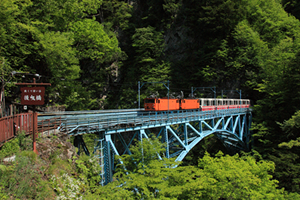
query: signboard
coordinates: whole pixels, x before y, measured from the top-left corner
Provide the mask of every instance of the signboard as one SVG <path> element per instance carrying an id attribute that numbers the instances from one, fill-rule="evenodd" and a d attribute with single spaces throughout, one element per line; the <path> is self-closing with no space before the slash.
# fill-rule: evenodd
<path id="1" fill-rule="evenodd" d="M 45 88 L 43 87 L 21 87 L 21 104 L 24 105 L 44 105 L 44 98 Z"/>

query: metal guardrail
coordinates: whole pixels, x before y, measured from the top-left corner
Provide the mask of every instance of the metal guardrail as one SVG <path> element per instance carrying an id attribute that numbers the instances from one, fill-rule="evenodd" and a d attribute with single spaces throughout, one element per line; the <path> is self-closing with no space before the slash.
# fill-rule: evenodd
<path id="1" fill-rule="evenodd" d="M 61 126 L 62 121 L 61 118 L 61 117 L 54 117 L 52 118 L 40 120 L 38 120 L 37 125 L 38 132 L 44 133 L 47 132 L 49 134 L 52 130 L 56 129 Z"/>
<path id="2" fill-rule="evenodd" d="M 86 115 L 95 115 L 99 114 L 100 115 L 105 114 L 109 114 L 124 113 L 131 112 L 144 111 L 144 109 L 112 109 L 108 110 L 94 110 L 76 111 L 71 111 L 53 112 L 39 112 L 38 115 L 38 121 L 43 120 L 51 118 L 55 117 L 53 116 L 64 118 L 73 116 Z"/>
<path id="3" fill-rule="evenodd" d="M 142 112 L 138 111 L 132 112 L 108 113 L 102 114 L 90 115 L 74 116 L 62 118 L 62 123 L 59 129 L 64 132 L 73 135 L 88 133 L 107 130 L 115 130 L 140 126 L 147 126 L 151 125 L 158 126 L 162 124 L 171 123 L 177 123 L 187 121 L 195 121 L 201 119 L 212 117 L 217 117 L 227 115 L 231 115 L 240 113 L 244 113 L 251 110 L 248 108 L 237 108 L 239 109 L 234 109 L 214 110 L 210 111 L 190 110 L 165 111 L 153 112 Z"/>
<path id="4" fill-rule="evenodd" d="M 72 132 L 75 130 L 84 130 L 89 133 L 93 131 L 97 131 L 102 126 L 98 126 L 98 120 L 102 121 L 111 118 L 111 116 L 119 116 L 123 115 L 132 116 L 136 116 L 138 111 L 141 112 L 145 109 L 113 109 L 111 110 L 97 110 L 75 111 L 53 112 L 38 113 L 38 126 L 39 132 L 49 131 L 60 127 L 60 130 L 66 132 Z M 67 129 L 63 125 L 67 126 L 68 131 L 64 130 Z M 64 123 L 67 121 L 69 123 Z"/>
<path id="5" fill-rule="evenodd" d="M 206 117 L 215 117 L 243 113 L 251 110 L 248 108 L 241 108 L 237 109 L 215 110 L 211 111 L 189 110 L 168 111 L 170 112 L 163 111 L 155 112 L 151 111 L 147 112 L 142 109 L 107 110 L 93 111 L 73 111 L 54 113 L 48 113 L 38 114 L 36 131 L 41 132 L 50 131 L 54 129 L 58 129 L 69 134 L 74 135 L 109 130 L 115 130 L 140 126 L 146 126 L 153 125 L 158 126 L 161 124 L 172 123 L 176 123 L 187 120 L 190 121 L 202 119 Z M 11 139 L 16 135 L 18 131 L 24 131 L 27 135 L 32 134 L 32 113 L 24 113 L 6 117 L 0 119 L 0 146 L 5 142 Z"/>

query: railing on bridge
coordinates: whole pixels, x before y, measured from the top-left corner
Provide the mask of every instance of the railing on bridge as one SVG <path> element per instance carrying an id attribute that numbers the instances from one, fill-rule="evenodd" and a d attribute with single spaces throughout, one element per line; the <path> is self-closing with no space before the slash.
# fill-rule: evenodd
<path id="1" fill-rule="evenodd" d="M 33 113 L 21 113 L 23 114 L 19 114 L 0 118 L 0 146 L 1 146 L 7 141 L 13 138 L 17 135 L 18 132 L 24 131 L 27 135 L 32 134 L 33 128 L 33 120 L 32 122 L 33 117 Z"/>
<path id="2" fill-rule="evenodd" d="M 6 142 L 13 138 L 18 134 L 22 132 L 23 132 L 27 135 L 32 135 L 33 131 L 33 113 L 20 113 L 22 114 L 18 114 L 1 118 L 0 119 L 0 147 Z M 49 119 L 45 119 L 38 121 L 38 118 L 36 114 L 34 118 L 35 122 L 35 130 L 39 133 L 47 131 L 49 132 L 54 129 L 55 129 L 60 126 L 61 122 L 61 117 L 57 117 Z"/>
<path id="3" fill-rule="evenodd" d="M 209 111 L 191 110 L 187 110 L 152 112 L 147 112 L 139 109 L 127 110 L 84 111 L 76 112 L 68 112 L 56 114 L 45 113 L 35 117 L 38 132 L 42 132 L 57 129 L 70 135 L 77 137 L 78 150 L 80 145 L 84 145 L 82 134 L 96 133 L 99 137 L 96 141 L 94 148 L 94 155 L 98 156 L 102 170 L 101 174 L 102 180 L 102 185 L 106 184 L 112 180 L 112 175 L 115 168 L 114 163 L 114 156 L 130 152 L 129 148 L 133 143 L 134 139 L 148 138 L 154 131 L 157 137 L 161 136 L 162 142 L 167 144 L 165 155 L 167 158 L 176 157 L 179 162 L 186 156 L 188 152 L 204 138 L 211 134 L 215 134 L 223 143 L 225 147 L 240 150 L 249 150 L 250 144 L 251 108 L 239 108 L 237 109 L 213 110 Z M 0 142 L 2 143 L 14 137 L 18 132 L 23 130 L 28 134 L 32 134 L 32 113 L 26 113 L 0 119 Z"/>
<path id="4" fill-rule="evenodd" d="M 235 109 L 213 110 L 210 111 L 192 110 L 186 110 L 168 111 L 170 112 L 162 111 L 153 112 L 155 111 L 144 112 L 142 111 L 137 111 L 114 113 L 92 114 L 78 115 L 74 115 L 63 117 L 61 126 L 59 127 L 60 131 L 67 133 L 70 135 L 76 135 L 93 133 L 94 132 L 105 131 L 110 134 L 133 130 L 137 127 L 141 128 L 144 126 L 150 127 L 151 126 L 161 126 L 161 124 L 174 124 L 179 123 L 185 121 L 190 121 L 204 119 L 208 117 L 215 117 L 227 115 L 231 115 L 235 113 L 243 113 L 249 111 L 249 108 L 239 108 Z"/>

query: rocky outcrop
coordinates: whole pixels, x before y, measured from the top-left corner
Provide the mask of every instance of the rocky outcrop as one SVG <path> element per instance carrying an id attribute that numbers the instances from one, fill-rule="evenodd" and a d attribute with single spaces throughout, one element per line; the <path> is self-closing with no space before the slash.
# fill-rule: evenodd
<path id="1" fill-rule="evenodd" d="M 75 154 L 76 156 L 76 150 L 72 143 L 70 141 L 70 136 L 61 132 L 55 132 L 53 133 L 48 135 L 48 134 L 43 135 L 39 138 L 38 139 L 37 146 L 37 150 L 40 157 L 44 160 L 50 160 L 49 158 L 52 156 L 57 156 L 57 158 L 60 158 L 64 160 L 69 159 L 71 159 Z"/>

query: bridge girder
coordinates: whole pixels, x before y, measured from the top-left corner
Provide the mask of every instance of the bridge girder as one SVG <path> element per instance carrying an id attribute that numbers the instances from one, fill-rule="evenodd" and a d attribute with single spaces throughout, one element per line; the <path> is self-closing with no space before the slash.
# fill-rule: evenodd
<path id="1" fill-rule="evenodd" d="M 112 180 L 113 173 L 115 169 L 114 162 L 114 156 L 116 155 L 131 154 L 130 147 L 133 143 L 134 139 L 142 140 L 147 139 L 155 132 L 155 136 L 157 137 L 161 136 L 162 142 L 166 143 L 165 158 L 171 158 L 176 157 L 176 161 L 182 161 L 188 153 L 190 151 L 204 138 L 214 133 L 222 142 L 227 149 L 233 152 L 236 152 L 242 150 L 247 151 L 251 148 L 249 144 L 251 135 L 250 132 L 251 119 L 252 117 L 251 112 L 245 112 L 241 113 L 226 115 L 216 115 L 205 118 L 199 118 L 195 120 L 182 120 L 175 122 L 166 121 L 166 122 L 158 124 L 148 124 L 144 126 L 125 128 L 121 128 L 117 130 L 108 130 L 100 132 L 98 143 L 95 147 L 95 151 L 101 149 L 98 153 L 99 161 L 103 168 L 101 175 L 103 181 L 102 184 L 106 184 Z M 154 132 L 150 131 L 156 129 Z"/>

